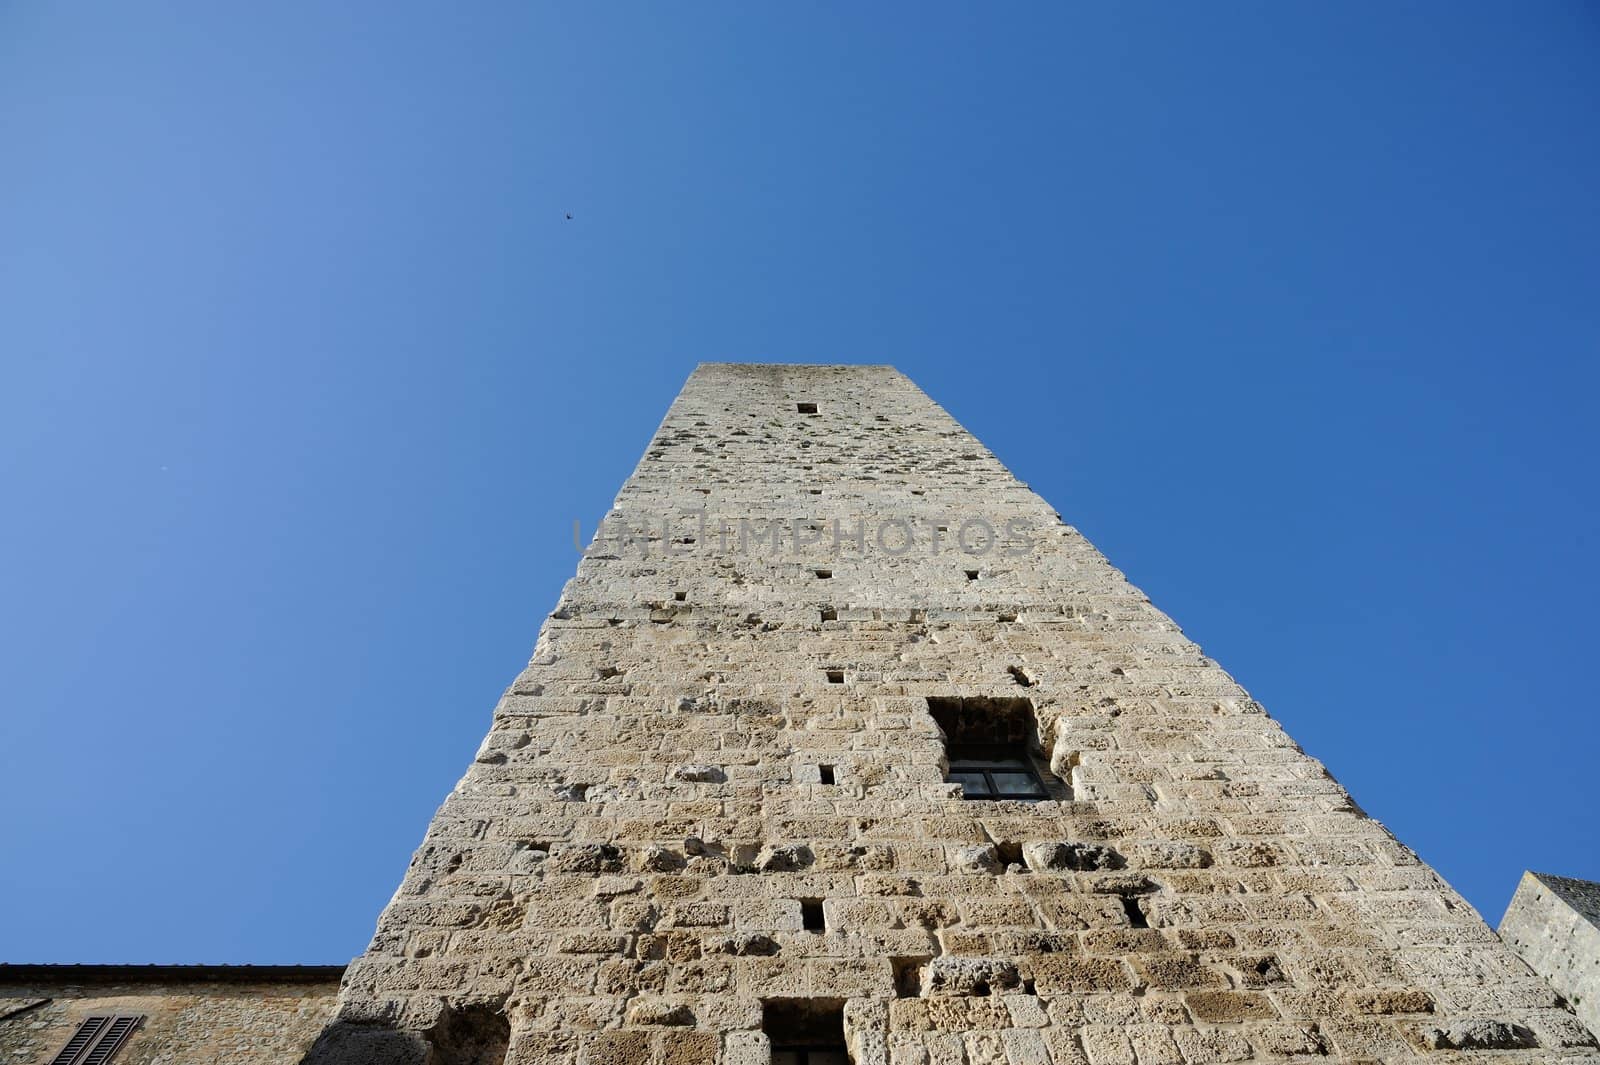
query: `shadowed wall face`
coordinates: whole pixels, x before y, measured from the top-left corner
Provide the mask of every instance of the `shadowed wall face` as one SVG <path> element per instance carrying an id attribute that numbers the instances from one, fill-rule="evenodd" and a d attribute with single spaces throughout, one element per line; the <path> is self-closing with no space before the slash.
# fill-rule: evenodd
<path id="1" fill-rule="evenodd" d="M 1557 993 L 1561 994 L 1591 1031 L 1600 1031 L 1600 884 L 1570 878 L 1527 872 L 1522 878 L 1499 927 L 1499 934 Z"/>
<path id="2" fill-rule="evenodd" d="M 1600 1062 L 1588 1034 L 1446 884 L 1358 809 L 1240 687 L 973 438 L 893 368 L 705 364 L 689 379 L 542 630 L 531 662 L 502 697 L 478 756 L 437 814 L 368 950 L 348 971 L 339 1014 L 310 1060 L 538 1063 L 839 1061 L 1108 1062 L 1395 1060 L 1447 1050 L 1504 1052 L 1496 1060 Z"/>

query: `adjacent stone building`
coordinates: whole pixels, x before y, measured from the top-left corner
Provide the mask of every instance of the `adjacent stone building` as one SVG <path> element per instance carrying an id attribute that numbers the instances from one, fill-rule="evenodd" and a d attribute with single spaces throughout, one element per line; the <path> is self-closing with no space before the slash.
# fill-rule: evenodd
<path id="1" fill-rule="evenodd" d="M 477 758 L 439 810 L 364 954 L 347 968 L 336 1013 L 306 1057 L 307 1065 L 843 1065 L 1197 1065 L 1214 1062 L 1600 1062 L 1589 1031 L 1451 888 L 1375 822 L 1233 681 L 1074 530 L 911 382 L 890 367 L 704 364 L 690 377 L 545 624 L 530 663 L 501 698 Z M 283 1061 L 298 1060 L 301 1043 L 285 1038 Z"/>
<path id="2" fill-rule="evenodd" d="M 0 965 L 0 1065 L 29 1065 L 60 1062 L 64 1065 L 98 1065 L 115 1060 L 116 1065 L 273 1065 L 297 1061 L 333 1017 L 343 966 Z"/>
<path id="3" fill-rule="evenodd" d="M 1591 1031 L 1600 1031 L 1600 883 L 1526 871 L 1498 929 L 1501 936 L 1557 992 L 1564 996 Z"/>

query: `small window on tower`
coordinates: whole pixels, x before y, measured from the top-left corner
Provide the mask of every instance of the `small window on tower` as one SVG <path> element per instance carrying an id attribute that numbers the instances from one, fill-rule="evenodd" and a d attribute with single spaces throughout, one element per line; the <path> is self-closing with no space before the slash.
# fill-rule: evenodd
<path id="1" fill-rule="evenodd" d="M 1033 801 L 1067 797 L 1057 781 L 1039 769 L 1037 727 L 1031 701 L 1023 698 L 928 698 L 929 711 L 944 733 L 949 782 L 961 784 L 963 798 L 971 800 L 1010 800 Z M 1046 783 L 1047 779 L 1057 784 L 1054 793 Z"/>
<path id="2" fill-rule="evenodd" d="M 970 746 L 951 749 L 948 781 L 961 784 L 963 799 L 1010 799 L 1032 801 L 1044 800 L 1048 795 L 1036 769 L 1025 755 L 1003 746 L 990 747 Z"/>

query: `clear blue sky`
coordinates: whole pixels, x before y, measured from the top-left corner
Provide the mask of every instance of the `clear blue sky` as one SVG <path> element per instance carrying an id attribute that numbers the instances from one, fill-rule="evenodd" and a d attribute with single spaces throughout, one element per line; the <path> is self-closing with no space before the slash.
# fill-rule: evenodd
<path id="1" fill-rule="evenodd" d="M 570 522 L 601 516 L 697 360 L 894 362 L 1107 553 L 1378 815 L 1496 922 L 1523 867 L 1600 879 L 1594 799 L 1600 275 L 1600 14 L 1584 4 L 529 5 L 166 3 L 5 4 L 0 16 L 0 793 L 0 958 L 13 961 L 342 962 L 358 951 L 575 563 Z"/>

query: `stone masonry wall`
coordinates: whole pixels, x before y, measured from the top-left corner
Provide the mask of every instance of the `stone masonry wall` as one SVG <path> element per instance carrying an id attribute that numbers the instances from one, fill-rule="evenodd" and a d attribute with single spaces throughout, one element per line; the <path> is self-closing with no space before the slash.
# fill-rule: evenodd
<path id="1" fill-rule="evenodd" d="M 1498 929 L 1501 936 L 1533 969 L 1570 1002 L 1578 1017 L 1593 1031 L 1600 1031 L 1600 884 L 1558 876 L 1525 872 Z"/>
<path id="2" fill-rule="evenodd" d="M 975 439 L 893 368 L 706 364 L 691 375 L 540 634 L 531 662 L 502 697 L 476 760 L 437 813 L 366 953 L 348 969 L 339 1014 L 307 1061 L 626 1065 L 769 1062 L 771 1018 L 798 1001 L 842 1016 L 855 1065 L 1172 1065 L 1217 1062 L 1600 1062 L 1587 1031 L 1449 886 L 1361 810 L 1246 692 Z M 1043 802 L 966 800 L 946 776 L 946 744 L 930 698 L 953 729 L 1018 709 L 1053 793 Z M 822 521 L 771 543 L 737 545 L 738 521 Z M 1003 540 L 984 552 L 983 520 Z"/>
<path id="3" fill-rule="evenodd" d="M 100 1013 L 141 1014 L 147 1018 L 115 1057 L 116 1065 L 276 1065 L 298 1061 L 335 1014 L 340 969 L 225 971 L 216 968 L 152 967 L 0 966 L 0 1062 L 4 1065 L 40 1065 L 52 1061 L 85 1018 Z"/>

